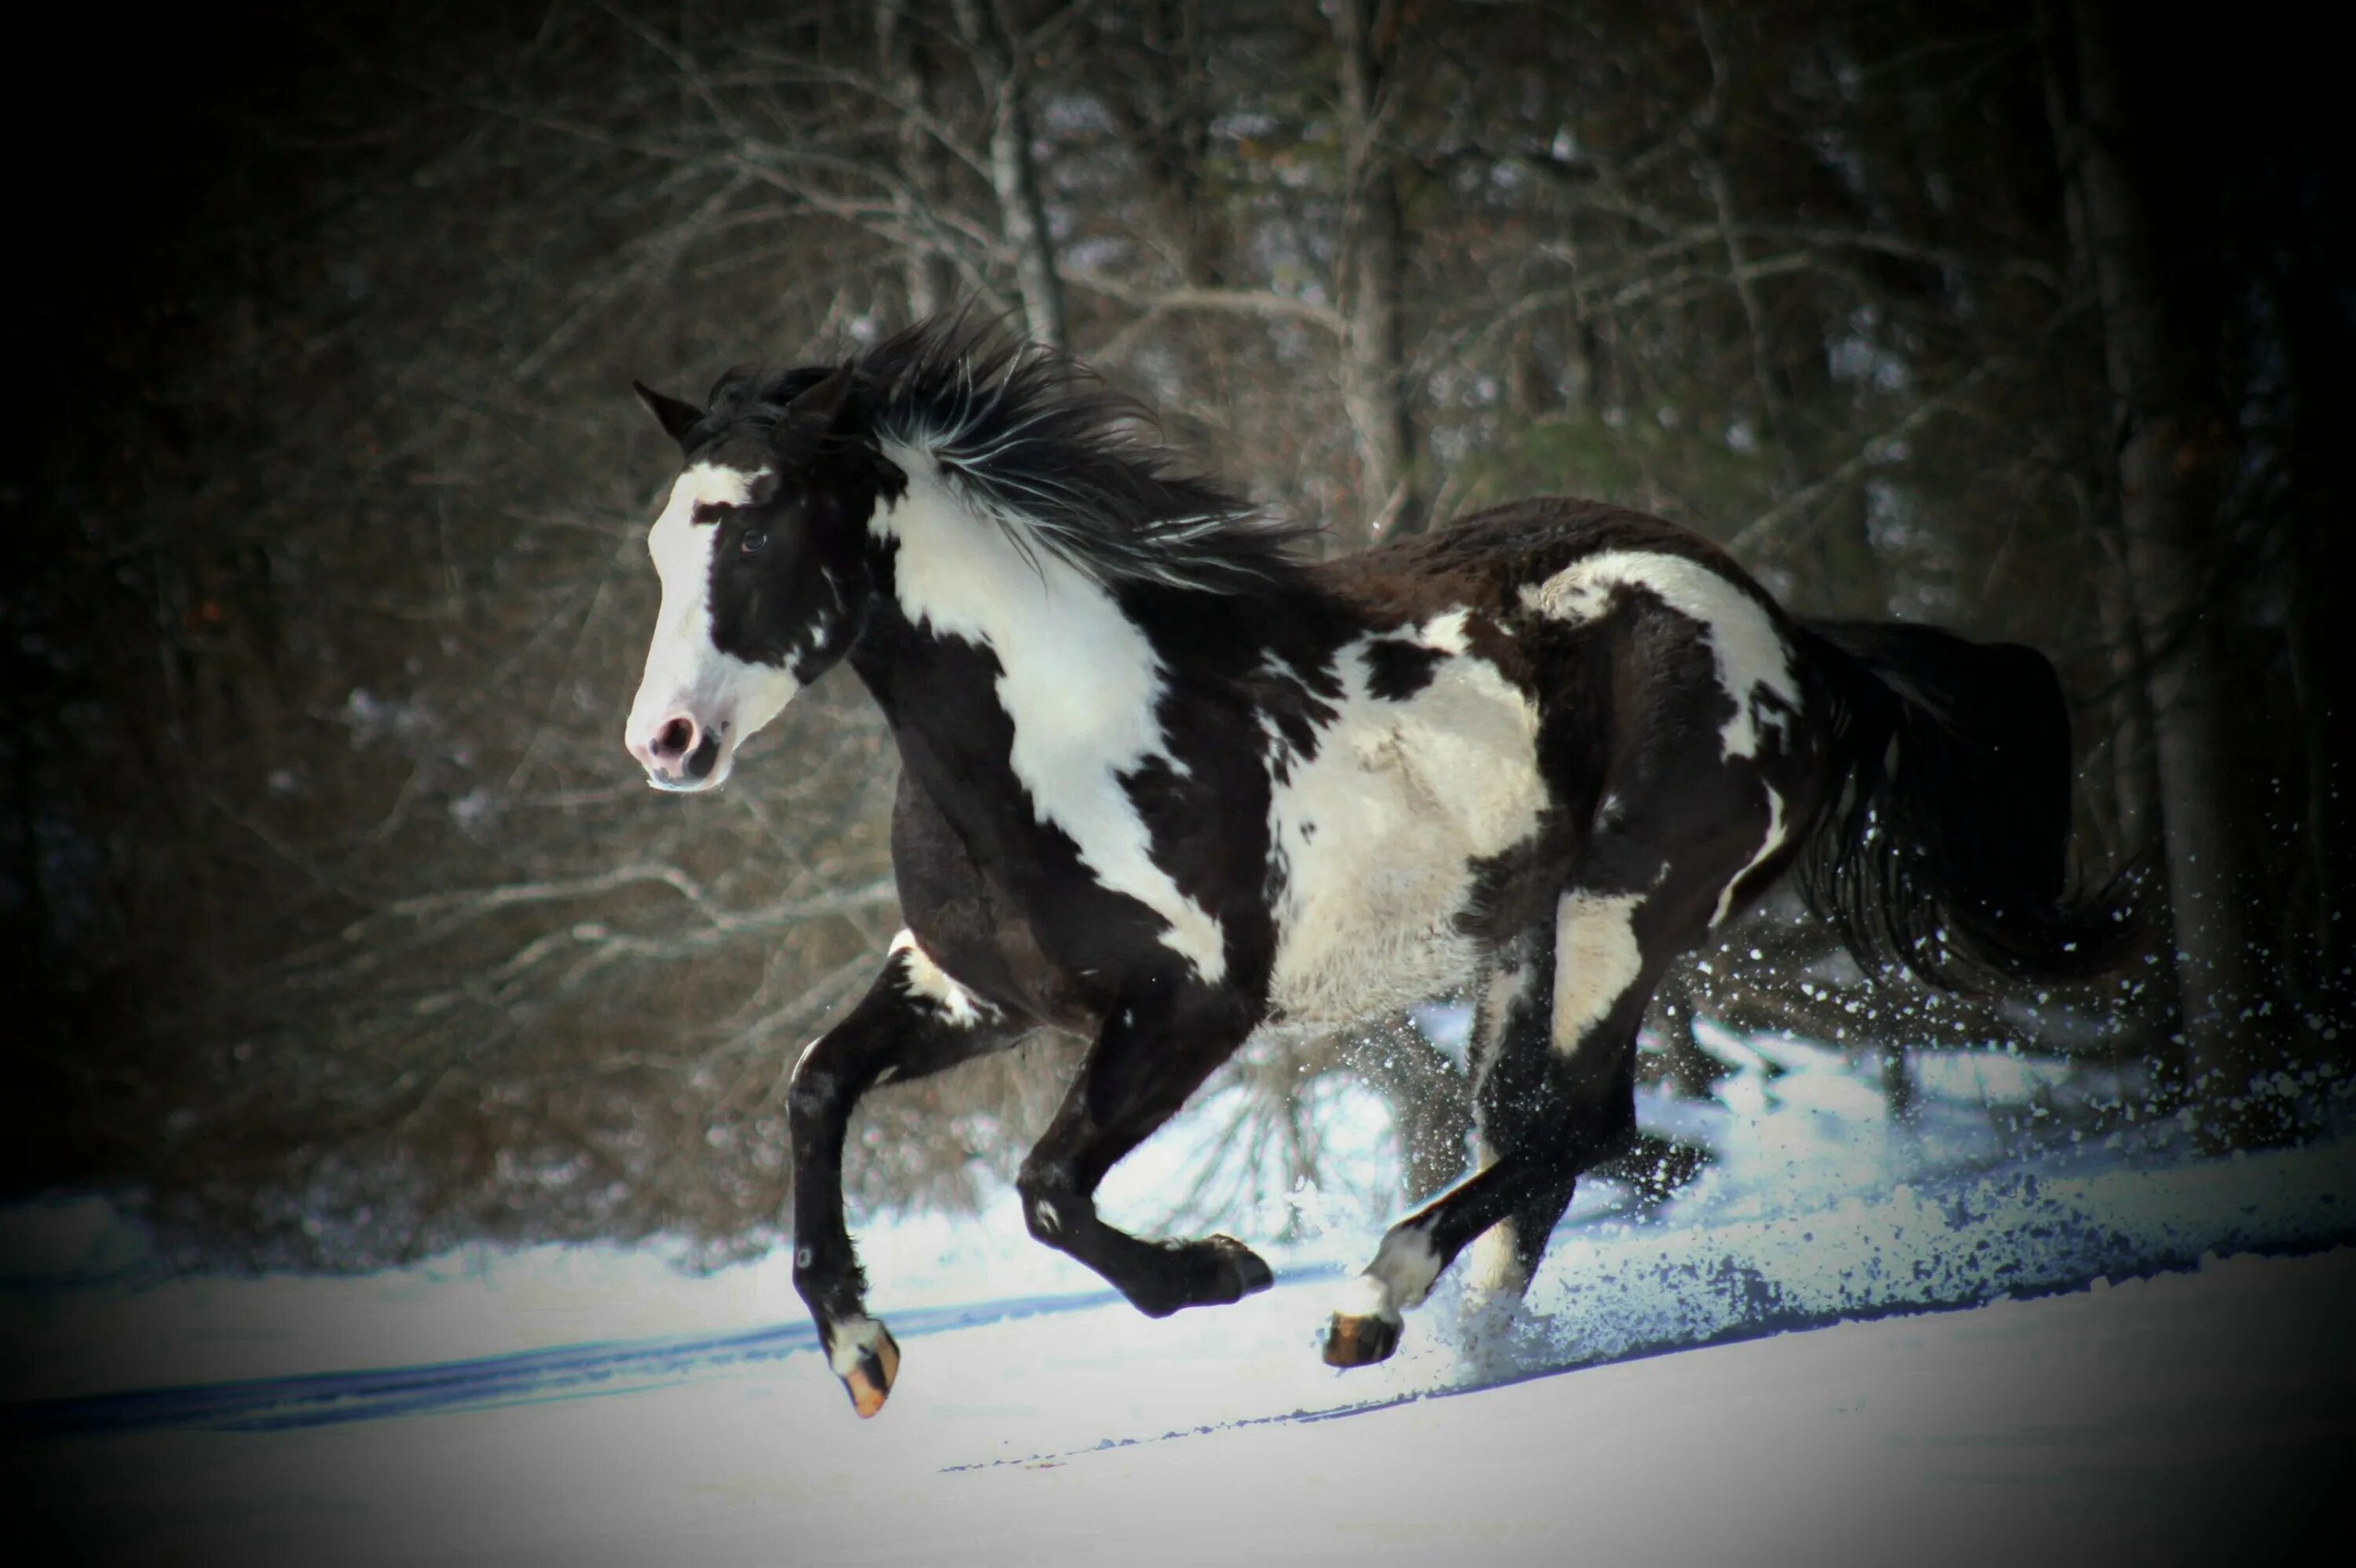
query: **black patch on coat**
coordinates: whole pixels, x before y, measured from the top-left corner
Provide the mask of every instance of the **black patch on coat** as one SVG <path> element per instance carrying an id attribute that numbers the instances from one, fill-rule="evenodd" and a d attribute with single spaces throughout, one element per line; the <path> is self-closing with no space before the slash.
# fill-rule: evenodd
<path id="1" fill-rule="evenodd" d="M 1369 694 L 1380 699 L 1396 702 L 1406 700 L 1430 684 L 1442 659 L 1449 656 L 1439 649 L 1398 638 L 1386 637 L 1372 640 L 1360 653 L 1366 670 Z"/>

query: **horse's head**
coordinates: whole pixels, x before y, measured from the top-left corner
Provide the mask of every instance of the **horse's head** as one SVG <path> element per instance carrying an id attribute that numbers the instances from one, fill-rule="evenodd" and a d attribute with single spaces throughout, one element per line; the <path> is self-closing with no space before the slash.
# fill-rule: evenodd
<path id="1" fill-rule="evenodd" d="M 839 428 L 854 379 L 848 368 L 829 374 L 805 369 L 766 380 L 734 373 L 714 389 L 709 411 L 639 388 L 638 394 L 684 453 L 683 468 L 647 541 L 661 583 L 660 606 L 640 686 L 627 721 L 625 742 L 658 788 L 695 792 L 726 779 L 737 747 L 848 651 L 862 623 L 870 589 L 864 533 L 882 464 L 871 443 L 841 440 Z"/>

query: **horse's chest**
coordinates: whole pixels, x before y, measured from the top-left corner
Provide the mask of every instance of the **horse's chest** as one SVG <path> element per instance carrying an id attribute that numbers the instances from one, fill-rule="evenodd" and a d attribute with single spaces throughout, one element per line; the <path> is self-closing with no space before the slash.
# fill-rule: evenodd
<path id="1" fill-rule="evenodd" d="M 1373 697 L 1355 682 L 1319 734 L 1313 756 L 1280 753 L 1271 785 L 1270 819 L 1278 945 L 1270 980 L 1269 1006 L 1276 1018 L 1293 1022 L 1337 1022 L 1384 1012 L 1446 992 L 1472 977 L 1480 952 L 1466 924 L 1490 862 L 1532 842 L 1546 801 L 1536 757 L 1537 710 L 1527 697 L 1483 661 L 1461 656 L 1447 659 L 1423 688 L 1402 699 Z"/>

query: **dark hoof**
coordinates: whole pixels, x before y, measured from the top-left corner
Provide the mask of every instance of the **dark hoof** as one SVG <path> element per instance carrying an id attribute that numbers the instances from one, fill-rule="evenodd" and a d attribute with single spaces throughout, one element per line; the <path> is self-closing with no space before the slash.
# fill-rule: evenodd
<path id="1" fill-rule="evenodd" d="M 1231 1237 L 1222 1234 L 1209 1237 L 1203 1244 L 1217 1253 L 1221 1291 L 1208 1304 L 1230 1303 L 1271 1287 L 1275 1277 L 1269 1264 L 1249 1248 Z"/>
<path id="2" fill-rule="evenodd" d="M 1332 1367 L 1345 1368 L 1375 1364 L 1387 1359 L 1398 1348 L 1402 1327 L 1398 1321 L 1378 1316 L 1348 1316 L 1337 1313 L 1333 1317 L 1323 1349 L 1323 1361 Z"/>
<path id="3" fill-rule="evenodd" d="M 831 1356 L 839 1376 L 845 1386 L 857 1414 L 862 1419 L 873 1418 L 883 1407 L 895 1381 L 901 1359 L 896 1342 L 880 1322 L 867 1326 L 867 1343 L 849 1342 Z"/>

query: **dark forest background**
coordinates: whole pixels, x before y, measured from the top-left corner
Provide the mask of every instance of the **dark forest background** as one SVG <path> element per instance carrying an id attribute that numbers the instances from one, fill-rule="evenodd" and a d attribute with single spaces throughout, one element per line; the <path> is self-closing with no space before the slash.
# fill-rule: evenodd
<path id="1" fill-rule="evenodd" d="M 640 539 L 676 456 L 627 393 L 633 376 L 690 397 L 731 363 L 817 360 L 962 301 L 1080 355 L 1160 411 L 1171 439 L 1344 549 L 1525 493 L 1574 492 L 1656 510 L 1716 536 L 1799 612 L 1934 622 L 2048 651 L 2077 702 L 2084 873 L 2137 861 L 2160 913 L 2141 963 L 2083 990 L 1965 1001 L 1867 980 L 1778 901 L 1670 984 L 1653 1019 L 1649 1071 L 1701 1093 L 1713 1069 L 1689 1044 L 1695 1012 L 1873 1051 L 1902 1111 L 1907 1044 L 2028 1045 L 2122 1063 L 2145 1088 L 2120 1117 L 2173 1116 L 2211 1147 L 2302 1136 L 2351 1062 L 2350 822 L 2338 743 L 2349 666 L 2328 623 L 2345 583 L 2356 303 L 2335 56 L 2265 11 L 2180 20 L 2095 0 L 1742 3 L 1116 0 L 418 4 L 60 19 L 13 110 L 16 236 L 0 741 L 0 939 L 10 955 L 5 1191 L 72 1184 L 135 1193 L 188 1256 L 342 1268 L 488 1238 L 689 1235 L 713 1259 L 767 1245 L 779 1221 L 785 1068 L 867 978 L 896 921 L 883 829 L 896 761 L 847 676 L 802 698 L 714 798 L 651 795 L 618 741 L 656 597 Z M 873 1097 L 851 1166 L 862 1202 L 957 1201 L 1013 1162 L 1052 1103 L 1073 1044 L 1044 1037 L 1004 1060 Z M 1245 1057 L 1237 1131 L 1314 1172 L 1318 1083 L 1355 1073 L 1398 1106 L 1412 1186 L 1445 1179 L 1462 1152 L 1462 1074 L 1409 1025 Z"/>

